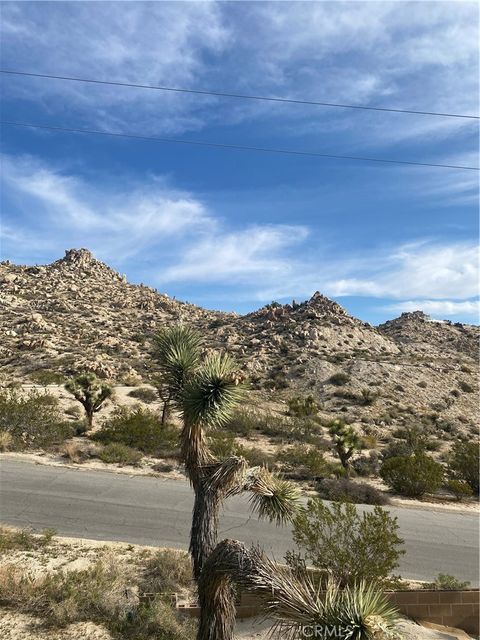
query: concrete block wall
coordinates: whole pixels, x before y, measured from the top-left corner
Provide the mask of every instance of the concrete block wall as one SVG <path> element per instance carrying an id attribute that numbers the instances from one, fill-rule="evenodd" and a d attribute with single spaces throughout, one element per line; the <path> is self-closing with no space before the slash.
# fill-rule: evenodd
<path id="1" fill-rule="evenodd" d="M 478 590 L 453 591 L 441 591 L 417 590 L 415 591 L 402 591 L 390 592 L 386 594 L 392 603 L 396 605 L 401 613 L 418 622 L 428 622 L 461 629 L 475 636 L 480 635 L 479 606 L 480 599 Z M 264 613 L 264 605 L 261 598 L 252 594 L 244 593 L 240 596 L 237 606 L 237 619 L 251 618 Z M 190 606 L 178 605 L 177 609 L 192 617 L 198 617 L 200 612 L 199 607 L 195 605 Z"/>

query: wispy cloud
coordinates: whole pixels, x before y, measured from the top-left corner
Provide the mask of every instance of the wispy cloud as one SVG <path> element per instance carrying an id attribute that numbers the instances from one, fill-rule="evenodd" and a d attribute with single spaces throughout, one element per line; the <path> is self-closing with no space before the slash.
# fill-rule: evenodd
<path id="1" fill-rule="evenodd" d="M 309 297 L 316 289 L 335 298 L 360 297 L 375 298 L 392 311 L 422 309 L 428 313 L 445 316 L 472 315 L 477 310 L 479 250 L 474 242 L 423 239 L 368 251 L 345 248 L 342 243 L 322 244 L 321 230 L 298 224 L 263 224 L 237 221 L 232 225 L 196 195 L 176 189 L 164 176 L 151 176 L 141 181 L 124 179 L 113 184 L 92 181 L 59 167 L 52 167 L 32 157 L 3 156 L 3 252 L 12 260 L 24 255 L 56 257 L 70 246 L 86 246 L 103 259 L 128 272 L 130 264 L 140 264 L 147 281 L 170 288 L 180 286 L 191 291 L 229 292 L 230 300 L 257 301 Z"/>
<path id="2" fill-rule="evenodd" d="M 314 100 L 395 106 L 414 109 L 474 113 L 478 111 L 478 6 L 472 2 L 300 2 L 222 3 L 210 2 L 60 3 L 10 2 L 3 6 L 4 65 L 47 73 L 94 77 L 132 82 L 284 96 Z M 401 140 L 444 138 L 472 125 L 459 120 L 377 114 L 251 102 L 46 80 L 10 78 L 4 78 L 4 94 L 42 102 L 46 115 L 63 114 L 67 103 L 72 120 L 93 123 L 112 129 L 140 129 L 153 132 L 195 131 L 205 126 L 268 120 L 271 129 L 290 136 L 350 130 L 350 146 L 395 143 Z"/>

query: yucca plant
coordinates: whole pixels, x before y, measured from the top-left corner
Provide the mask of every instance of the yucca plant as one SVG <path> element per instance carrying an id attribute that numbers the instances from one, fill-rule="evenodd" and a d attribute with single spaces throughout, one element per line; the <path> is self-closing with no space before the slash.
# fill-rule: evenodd
<path id="1" fill-rule="evenodd" d="M 298 574 L 287 568 L 279 566 L 256 548 L 248 549 L 236 540 L 225 540 L 218 544 L 207 560 L 199 582 L 199 595 L 201 611 L 198 640 L 232 640 L 235 620 L 235 609 L 230 606 L 229 594 L 236 586 L 259 595 L 265 602 L 265 617 L 272 619 L 271 637 L 280 637 L 291 639 L 305 637 L 338 637 L 347 640 L 384 640 L 392 634 L 398 617 L 397 611 L 380 591 L 364 582 L 342 589 L 331 579 L 323 590 L 323 583 L 315 583 L 306 572 Z"/>

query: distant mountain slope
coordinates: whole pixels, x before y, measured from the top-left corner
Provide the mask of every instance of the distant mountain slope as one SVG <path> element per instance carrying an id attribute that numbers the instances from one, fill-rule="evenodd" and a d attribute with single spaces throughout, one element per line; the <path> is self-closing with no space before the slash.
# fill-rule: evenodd
<path id="1" fill-rule="evenodd" d="M 44 368 L 69 375 L 86 368 L 114 381 L 135 384 L 151 379 L 155 372 L 155 362 L 152 356 L 152 336 L 158 328 L 180 321 L 192 324 L 203 334 L 207 348 L 225 348 L 234 353 L 248 373 L 254 387 L 285 397 L 299 392 L 313 393 L 328 411 L 339 412 L 354 419 L 375 419 L 392 414 L 394 423 L 402 424 L 402 412 L 413 407 L 420 415 L 433 412 L 444 419 L 474 421 L 476 394 L 462 389 L 475 388 L 480 328 L 466 325 L 433 322 L 420 312 L 405 314 L 376 328 L 349 315 L 340 305 L 317 293 L 301 304 L 269 305 L 245 316 L 208 310 L 173 299 L 149 287 L 129 284 L 123 276 L 92 256 L 86 249 L 72 249 L 61 259 L 46 266 L 19 266 L 6 262 L 0 263 L 0 364 L 5 380 L 27 380 L 33 371 Z M 372 404 L 362 403 L 361 392 L 368 388 L 379 398 Z M 336 373 L 346 374 L 346 382 L 339 386 L 332 385 L 329 378 Z"/>

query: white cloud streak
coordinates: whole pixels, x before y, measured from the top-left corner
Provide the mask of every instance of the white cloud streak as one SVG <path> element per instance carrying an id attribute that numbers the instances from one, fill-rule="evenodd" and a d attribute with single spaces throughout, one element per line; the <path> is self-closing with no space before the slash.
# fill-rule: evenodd
<path id="1" fill-rule="evenodd" d="M 87 76 L 132 82 L 295 97 L 324 101 L 385 105 L 427 110 L 473 113 L 478 112 L 478 6 L 473 2 L 267 2 L 222 3 L 206 2 L 64 3 L 8 2 L 3 8 L 4 65 L 63 75 Z M 401 140 L 444 138 L 472 125 L 459 120 L 367 113 L 241 101 L 47 80 L 9 78 L 4 78 L 4 94 L 42 102 L 47 115 L 64 114 L 65 104 L 77 120 L 113 129 L 168 133 L 202 129 L 209 125 L 267 121 L 289 136 L 349 130 L 349 145 L 392 144 Z"/>
<path id="2" fill-rule="evenodd" d="M 4 222 L 2 233 L 3 250 L 11 259 L 31 253 L 38 257 L 39 252 L 60 254 L 68 247 L 87 246 L 102 259 L 127 269 L 130 260 L 150 265 L 145 275 L 151 283 L 166 285 L 186 284 L 193 291 L 204 287 L 228 290 L 232 300 L 258 300 L 308 297 L 317 289 L 332 297 L 362 296 L 392 302 L 390 309 L 407 310 L 419 308 L 436 315 L 455 316 L 461 314 L 472 315 L 478 304 L 471 299 L 478 297 L 479 268 L 479 250 L 474 242 L 437 242 L 427 239 L 391 247 L 343 255 L 342 246 L 323 246 L 312 230 L 302 225 L 274 224 L 243 224 L 232 228 L 214 211 L 194 195 L 174 189 L 165 178 L 152 176 L 142 182 L 117 181 L 115 185 L 94 183 L 60 168 L 48 166 L 31 157 L 4 156 L 2 173 Z"/>

